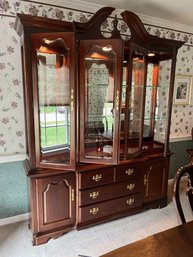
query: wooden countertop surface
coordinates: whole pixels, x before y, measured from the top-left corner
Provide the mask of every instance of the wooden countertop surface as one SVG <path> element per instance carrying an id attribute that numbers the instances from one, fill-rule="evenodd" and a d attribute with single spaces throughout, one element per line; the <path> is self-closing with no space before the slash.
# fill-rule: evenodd
<path id="1" fill-rule="evenodd" d="M 100 257 L 159 257 L 193 257 L 193 221 L 187 223 L 170 229 L 153 235 L 146 238 L 130 244 L 103 255 Z"/>

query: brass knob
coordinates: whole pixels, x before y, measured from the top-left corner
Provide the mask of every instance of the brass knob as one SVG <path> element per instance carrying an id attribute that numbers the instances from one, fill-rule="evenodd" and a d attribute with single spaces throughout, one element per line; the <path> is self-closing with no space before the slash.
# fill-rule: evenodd
<path id="1" fill-rule="evenodd" d="M 128 168 L 130 169 L 126 169 L 125 173 L 129 176 L 134 173 L 134 169 L 132 169 Z"/>
<path id="2" fill-rule="evenodd" d="M 135 184 L 133 183 L 134 184 L 129 184 L 127 185 L 127 189 L 131 191 L 132 190 L 135 188 Z"/>
<path id="3" fill-rule="evenodd" d="M 94 192 L 90 193 L 90 198 L 95 199 L 99 196 L 99 192 L 97 191 L 98 192 Z"/>
<path id="4" fill-rule="evenodd" d="M 99 208 L 97 207 L 93 207 L 95 208 L 90 209 L 90 214 L 94 215 L 98 213 L 99 212 Z"/>
<path id="5" fill-rule="evenodd" d="M 94 175 L 92 179 L 97 182 L 101 180 L 102 179 L 102 175 L 101 174 L 98 174 Z"/>
<path id="6" fill-rule="evenodd" d="M 126 203 L 130 205 L 132 205 L 134 202 L 134 198 L 131 198 L 127 200 Z"/>

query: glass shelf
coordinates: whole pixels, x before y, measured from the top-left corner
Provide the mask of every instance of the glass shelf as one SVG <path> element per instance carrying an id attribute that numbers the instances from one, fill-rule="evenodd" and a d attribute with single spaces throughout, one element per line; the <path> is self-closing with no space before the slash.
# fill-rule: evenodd
<path id="1" fill-rule="evenodd" d="M 108 84 L 97 84 L 97 87 L 108 87 Z M 86 86 L 91 87 L 96 87 L 96 83 L 94 84 L 89 84 Z"/>
<path id="2" fill-rule="evenodd" d="M 165 116 L 161 116 L 163 117 L 154 117 L 154 120 L 157 121 L 162 120 L 160 121 L 165 120 L 166 120 L 167 117 Z M 144 117 L 144 120 L 148 120 L 148 121 L 153 119 L 150 117 Z"/>

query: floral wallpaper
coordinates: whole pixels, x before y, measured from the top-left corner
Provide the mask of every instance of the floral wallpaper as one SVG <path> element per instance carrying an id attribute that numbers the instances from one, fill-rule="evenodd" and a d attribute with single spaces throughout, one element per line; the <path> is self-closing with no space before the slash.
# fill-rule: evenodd
<path id="1" fill-rule="evenodd" d="M 193 126 L 193 85 L 191 85 L 190 98 L 190 105 L 173 105 L 172 116 L 171 125 L 172 123 L 171 130 L 171 135 L 176 137 L 186 135 L 191 135 L 191 130 Z M 181 50 L 179 52 L 177 59 L 176 70 L 176 74 L 188 75 L 193 76 L 193 47 L 189 46 L 183 46 Z"/>
<path id="2" fill-rule="evenodd" d="M 4 155 L 21 154 L 26 153 L 25 128 L 24 115 L 23 92 L 22 71 L 21 61 L 20 40 L 14 29 L 14 25 L 16 13 L 23 13 L 33 15 L 46 17 L 61 20 L 86 22 L 93 14 L 77 10 L 71 10 L 68 8 L 44 5 L 33 1 L 0 0 L 0 46 L 1 44 L 0 51 L 0 155 Z M 148 32 L 151 34 L 162 37 L 185 41 L 186 43 L 179 51 L 177 61 L 176 74 L 193 75 L 193 34 L 166 29 L 153 26 L 145 25 Z M 193 127 L 193 100 L 191 95 L 191 104 L 186 106 L 173 106 L 171 133 L 173 137 L 189 136 L 191 128 Z M 126 39 L 129 38 L 129 31 L 125 23 L 121 20 L 119 20 L 118 27 Z M 109 19 L 103 24 L 102 29 L 107 37 L 112 27 L 112 20 Z M 169 77 L 164 73 L 167 69 L 167 64 L 164 64 L 160 73 L 160 77 L 164 82 L 164 79 L 168 81 Z M 162 91 L 162 97 L 165 97 L 166 92 Z M 162 106 L 164 111 L 166 106 Z"/>
<path id="3" fill-rule="evenodd" d="M 13 28 L 14 24 L 14 19 L 9 17 L 1 16 L 0 19 L 0 46 L 1 44 L 0 51 L 0 155 L 7 154 L 25 153 L 25 134 L 24 119 L 23 96 L 22 81 L 21 58 L 21 54 L 19 46 L 19 39 L 16 33 Z M 4 5 L 5 8 L 8 8 L 8 5 Z M 0 5 L 1 9 L 2 7 L 1 3 Z"/>

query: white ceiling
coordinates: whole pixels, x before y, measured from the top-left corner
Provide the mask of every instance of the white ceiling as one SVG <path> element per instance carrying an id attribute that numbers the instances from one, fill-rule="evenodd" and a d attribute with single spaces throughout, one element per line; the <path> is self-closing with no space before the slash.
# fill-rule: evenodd
<path id="1" fill-rule="evenodd" d="M 81 2 L 85 2 L 94 3 L 98 5 L 108 6 L 115 7 L 119 9 L 132 11 L 136 13 L 146 15 L 163 19 L 178 23 L 184 24 L 186 25 L 193 26 L 193 1 L 191 0 L 84 0 Z"/>

